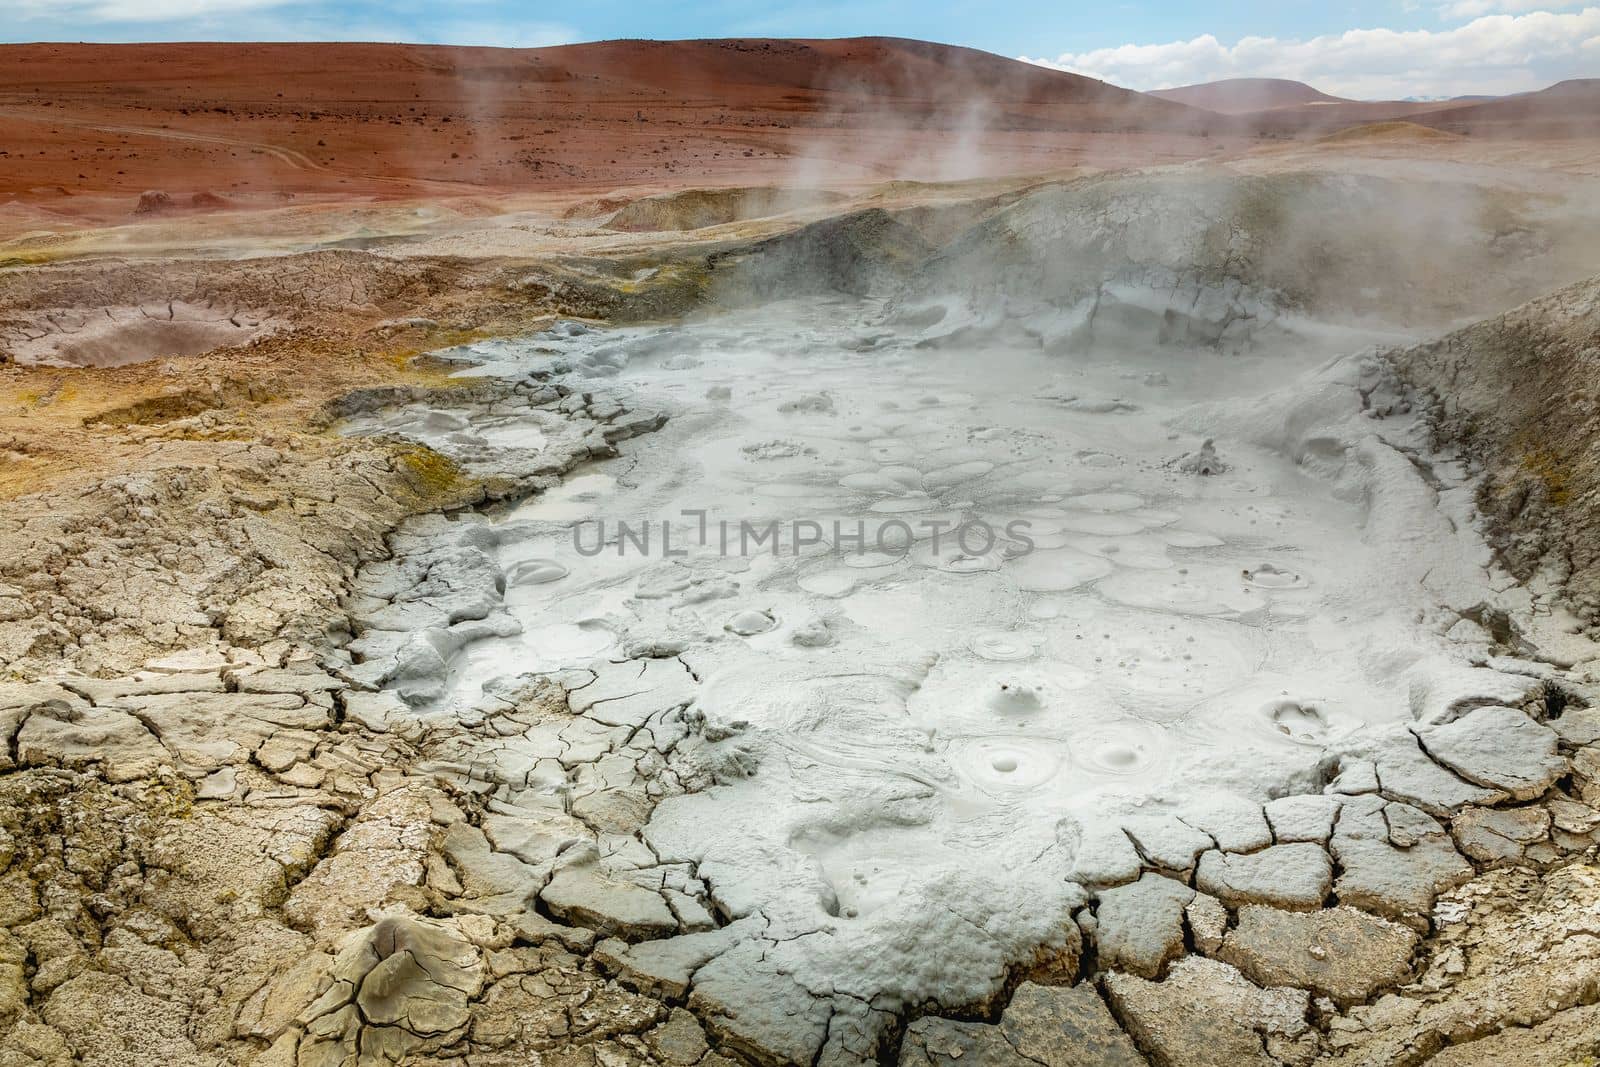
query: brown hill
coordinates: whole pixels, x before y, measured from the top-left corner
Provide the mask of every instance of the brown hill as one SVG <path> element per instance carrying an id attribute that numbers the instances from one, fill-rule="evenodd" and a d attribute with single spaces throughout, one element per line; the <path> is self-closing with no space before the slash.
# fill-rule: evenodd
<path id="1" fill-rule="evenodd" d="M 1242 78 L 1205 83 L 1148 94 L 1231 116 L 1262 136 L 1279 138 L 1320 137 L 1348 127 L 1406 119 L 1445 106 L 1437 102 L 1395 101 L 1360 101 L 1333 96 L 1302 82 L 1284 79 Z"/>
<path id="2" fill-rule="evenodd" d="M 1394 144 L 1407 143 L 1416 144 L 1448 142 L 1462 140 L 1459 135 L 1417 123 L 1398 120 L 1394 120 L 1347 127 L 1317 139 L 1320 144 L 1386 143 Z"/>
<path id="3" fill-rule="evenodd" d="M 1352 126 L 1401 120 L 1454 134 L 1484 138 L 1556 139 L 1600 136 L 1600 79 L 1574 79 L 1538 91 L 1502 97 L 1471 97 L 1441 101 L 1339 101 L 1288 105 L 1235 116 L 1266 136 L 1321 136 Z"/>
<path id="4" fill-rule="evenodd" d="M 1352 126 L 1399 121 L 1425 121 L 1418 117 L 1434 112 L 1447 105 L 1436 102 L 1412 101 L 1335 101 L 1287 106 L 1235 116 L 1263 135 L 1276 137 L 1323 136 Z"/>
<path id="5" fill-rule="evenodd" d="M 1307 105 L 1352 102 L 1322 92 L 1303 82 L 1284 79 L 1262 78 L 1236 78 L 1197 84 L 1153 92 L 1148 95 L 1224 114 L 1240 114 Z"/>
<path id="6" fill-rule="evenodd" d="M 1194 158 L 1215 152 L 1233 128 L 1228 119 L 1089 79 L 966 49 L 906 40 L 872 38 L 840 40 L 615 41 L 531 50 L 368 44 L 0 45 L 0 195 L 74 212 L 116 196 L 131 211 L 141 191 L 162 190 L 181 200 L 200 187 L 224 194 L 236 205 L 290 194 L 384 196 L 523 190 L 596 192 L 621 187 L 642 191 L 700 185 L 810 184 L 891 177 L 944 178 Z"/>
<path id="7" fill-rule="evenodd" d="M 1539 91 L 1467 103 L 1450 102 L 1412 120 L 1448 132 L 1479 136 L 1568 137 L 1600 135 L 1600 78 L 1567 80 Z"/>
<path id="8" fill-rule="evenodd" d="M 1265 136 L 1324 136 L 1347 127 L 1404 120 L 1463 135 L 1513 135 L 1531 137 L 1590 136 L 1600 132 L 1600 79 L 1569 80 L 1539 91 L 1504 97 L 1467 97 L 1441 101 L 1359 101 L 1332 96 L 1300 81 L 1246 78 L 1204 83 L 1147 94 L 1164 99 L 1237 117 Z"/>

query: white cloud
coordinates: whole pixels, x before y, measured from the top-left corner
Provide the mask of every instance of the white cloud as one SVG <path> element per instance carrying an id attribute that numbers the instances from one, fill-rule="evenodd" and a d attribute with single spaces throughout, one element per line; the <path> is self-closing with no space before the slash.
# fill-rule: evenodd
<path id="1" fill-rule="evenodd" d="M 1600 68 L 1600 6 L 1573 12 L 1538 11 L 1519 15 L 1485 15 L 1459 27 L 1435 31 L 1424 30 L 1360 29 L 1304 40 L 1249 36 L 1226 46 L 1210 35 L 1165 44 L 1129 45 L 1026 61 L 1090 76 L 1135 89 L 1157 89 L 1234 77 L 1279 77 L 1305 81 L 1327 92 L 1362 99 L 1390 99 L 1416 96 L 1439 97 L 1480 93 L 1503 94 L 1537 89 L 1567 78 L 1593 76 Z"/>

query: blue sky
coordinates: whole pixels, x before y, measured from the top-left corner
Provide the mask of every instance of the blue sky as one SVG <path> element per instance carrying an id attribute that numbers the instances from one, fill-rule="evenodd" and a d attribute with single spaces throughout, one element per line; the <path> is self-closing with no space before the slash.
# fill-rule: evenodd
<path id="1" fill-rule="evenodd" d="M 1312 81 L 1328 91 L 1366 97 L 1518 91 L 1574 76 L 1600 76 L 1600 0 L 1576 3 L 1565 0 L 1364 0 L 1329 4 L 1256 0 L 1202 4 L 1161 0 L 1101 4 L 959 0 L 824 0 L 775 4 L 725 0 L 686 7 L 670 0 L 589 0 L 583 3 L 518 4 L 499 0 L 454 0 L 445 4 L 406 0 L 10 0 L 0 20 L 0 41 L 53 40 L 336 39 L 531 46 L 621 37 L 832 36 L 887 34 L 963 44 L 1098 76 L 1135 88 L 1154 88 L 1226 76 L 1284 76 Z"/>

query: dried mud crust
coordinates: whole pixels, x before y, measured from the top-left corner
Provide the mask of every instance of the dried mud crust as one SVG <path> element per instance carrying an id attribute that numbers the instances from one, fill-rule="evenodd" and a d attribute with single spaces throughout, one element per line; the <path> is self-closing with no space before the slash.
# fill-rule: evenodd
<path id="1" fill-rule="evenodd" d="M 590 958 L 625 989 L 686 1006 L 718 1053 L 760 1064 L 896 1062 L 1236 1064 L 1419 1063 L 1447 1048 L 1459 1063 L 1539 1062 L 1588 1055 L 1600 957 L 1595 765 L 1600 713 L 1580 705 L 1463 706 L 1414 730 L 1415 743 L 1341 761 L 1323 793 L 1155 816 L 1127 832 L 1120 851 L 1099 840 L 1095 856 L 1128 856 L 1084 876 L 1070 841 L 1054 849 L 1063 876 L 1084 879 L 1075 905 L 1040 904 L 1051 930 L 1026 952 L 985 952 L 983 902 L 955 895 L 883 963 L 842 966 L 826 949 L 834 919 L 750 897 L 681 855 L 651 823 L 656 804 L 754 771 L 740 728 L 697 717 L 695 660 L 678 648 L 649 646 L 583 670 L 497 683 L 468 708 L 433 711 L 449 677 L 436 652 L 506 623 L 490 554 L 503 529 L 464 520 L 413 524 L 396 540 L 397 558 L 356 579 L 352 680 L 385 689 L 358 702 L 368 723 L 429 738 L 435 780 L 488 804 L 477 835 L 456 835 L 457 883 L 483 913 L 502 913 L 517 876 L 529 908 L 598 937 Z M 906 1000 L 905 990 L 949 989 L 949 1000 Z"/>
<path id="2" fill-rule="evenodd" d="M 157 655 L 219 638 L 251 646 L 281 638 L 323 639 L 338 604 L 336 589 L 361 558 L 380 552 L 387 527 L 421 505 L 466 495 L 447 471 L 435 476 L 411 455 L 372 447 L 336 447 L 293 441 L 288 448 L 248 442 L 223 442 L 201 450 L 180 441 L 154 451 L 161 462 L 146 473 L 109 477 L 82 494 L 25 497 L 11 502 L 0 528 L 8 549 L 0 573 L 0 656 L 13 672 L 32 673 L 68 665 L 91 672 L 126 669 Z"/>
<path id="3" fill-rule="evenodd" d="M 32 676 L 66 667 L 92 674 L 126 670 L 165 653 L 217 640 L 252 647 L 276 641 L 335 642 L 345 636 L 338 599 L 361 563 L 386 553 L 385 536 L 406 516 L 431 509 L 457 507 L 550 484 L 572 463 L 614 453 L 613 440 L 651 427 L 620 409 L 592 418 L 581 408 L 557 412 L 565 432 L 521 472 L 447 457 L 417 443 L 286 431 L 262 433 L 213 396 L 218 408 L 162 420 L 158 428 L 105 426 L 99 431 L 130 436 L 138 470 L 91 481 L 76 492 L 56 491 L 15 499 L 0 524 L 9 551 L 0 566 L 0 657 L 13 675 Z M 553 413 L 561 397 L 547 385 L 457 384 L 442 389 L 391 386 L 348 393 L 318 412 L 325 423 L 385 402 L 419 402 L 438 395 L 458 404 L 548 405 Z"/>
<path id="4" fill-rule="evenodd" d="M 468 712 L 429 713 L 430 664 L 403 635 L 496 625 L 499 593 L 478 546 L 488 527 L 469 513 L 415 519 L 386 541 L 386 560 L 361 568 L 340 613 L 357 639 L 344 649 L 284 637 L 252 649 L 222 639 L 148 663 L 140 674 L 0 686 L 0 1064 L 514 1064 L 901 1064 L 1580 1063 L 1600 1050 L 1600 713 L 1588 707 L 1472 708 L 1421 731 L 1414 759 L 1344 765 L 1324 793 L 1219 809 L 1189 822 L 1157 820 L 1128 838 L 1132 868 L 1094 880 L 1031 958 L 1004 960 L 985 996 L 948 1003 L 873 1001 L 780 967 L 786 945 L 827 934 L 757 907 L 728 912 L 705 871 L 656 850 L 645 828 L 658 801 L 751 773 L 739 736 L 691 714 L 697 678 L 671 649 L 495 687 Z M 521 494 L 660 421 L 622 397 L 576 393 L 534 378 L 473 393 L 362 392 L 342 402 L 340 414 L 378 419 L 398 401 L 478 411 L 536 408 L 572 424 L 539 451 L 495 458 L 504 478 L 488 495 Z M 466 446 L 451 461 L 469 478 L 476 460 Z"/>
<path id="5" fill-rule="evenodd" d="M 1560 599 L 1591 627 L 1600 623 L 1600 415 L 1600 397 L 1594 385 L 1600 372 L 1600 279 L 1590 279 L 1430 343 L 1389 353 L 1388 359 L 1402 378 L 1429 397 L 1428 413 L 1437 438 L 1472 454 L 1484 472 L 1478 502 L 1490 537 L 1512 573 L 1545 589 L 1561 591 Z"/>
<path id="6" fill-rule="evenodd" d="M 217 640 L 255 646 L 278 640 L 327 641 L 338 624 L 337 593 L 362 560 L 383 551 L 385 533 L 406 515 L 433 507 L 459 505 L 479 498 L 484 490 L 443 458 L 410 444 L 340 439 L 307 423 L 320 383 L 305 383 L 307 395 L 264 414 L 258 368 L 236 369 L 241 374 L 106 408 L 111 391 L 83 397 L 69 383 L 41 403 L 42 413 L 13 422 L 11 476 L 23 487 L 54 480 L 57 487 L 11 497 L 0 520 L 6 551 L 0 561 L 0 656 L 10 676 L 31 677 L 68 668 L 91 674 L 127 671 L 165 653 Z M 347 365 L 342 372 L 357 380 L 374 369 Z M 77 476 L 52 478 L 64 466 Z"/>
<path id="7" fill-rule="evenodd" d="M 681 315 L 705 298 L 705 251 L 655 263 L 642 281 L 635 263 L 580 259 L 530 261 L 390 258 L 366 252 L 329 250 L 240 260 L 89 260 L 0 272 L 0 494 L 10 499 L 0 523 L 0 663 L 26 677 L 61 665 L 95 673 L 126 671 L 152 656 L 214 638 L 253 645 L 275 638 L 325 638 L 337 591 L 401 518 L 417 511 L 472 502 L 485 490 L 425 447 L 338 439 L 328 427 L 355 409 L 329 400 L 394 383 L 461 391 L 440 369 L 412 361 L 418 353 L 482 336 L 530 330 L 554 313 L 623 321 Z M 221 315 L 247 306 L 273 327 L 245 343 L 189 356 L 115 332 L 129 320 L 142 330 L 163 315 Z M 103 350 L 100 368 L 23 366 L 16 361 L 66 353 L 87 328 Z"/>
<path id="8" fill-rule="evenodd" d="M 345 332 L 354 326 L 396 332 L 407 328 L 514 329 L 534 311 L 589 317 L 628 317 L 648 312 L 653 305 L 642 290 L 670 289 L 680 279 L 682 292 L 663 295 L 661 310 L 684 311 L 697 299 L 693 279 L 666 271 L 653 286 L 621 287 L 620 278 L 589 264 L 438 257 L 399 258 L 358 251 L 325 249 L 295 254 L 238 259 L 91 260 L 0 271 L 0 363 L 107 366 L 198 354 L 224 346 L 238 347 L 294 330 Z"/>
<path id="9" fill-rule="evenodd" d="M 1600 1010 L 1600 720 L 1574 708 L 1547 726 L 1521 716 L 1538 735 L 1510 765 L 1489 738 L 1472 773 L 1511 789 L 1533 770 L 1541 789 L 1531 800 L 1464 809 L 1437 820 L 1381 791 L 1289 798 L 1256 810 L 1264 840 L 1204 845 L 1182 870 L 1149 859 L 1135 881 L 1100 886 L 1077 914 L 1058 917 L 1070 939 L 1009 979 L 988 1003 L 879 1010 L 763 965 L 785 936 L 777 917 L 718 913 L 699 871 L 654 854 L 640 834 L 656 799 L 742 773 L 736 738 L 717 738 L 682 713 L 693 680 L 673 658 L 550 677 L 507 692 L 453 726 L 414 712 L 395 696 L 349 682 L 337 656 L 323 669 L 302 646 L 265 654 L 221 645 L 158 663 L 138 676 L 0 686 L 0 1056 L 0 1064 L 449 1063 L 703 1064 L 920 1063 L 1063 1064 L 1535 1064 L 1592 1062 Z M 1284 849 L 1322 857 L 1326 899 L 1286 906 L 1274 889 L 1298 868 Z M 1251 883 L 1208 875 L 1216 858 L 1267 866 Z"/>
<path id="10" fill-rule="evenodd" d="M 92 673 L 127 671 L 153 656 L 216 638 L 252 646 L 278 638 L 325 640 L 339 592 L 361 561 L 382 550 L 384 534 L 408 514 L 480 500 L 485 488 L 425 447 L 340 438 L 330 427 L 352 408 L 333 399 L 399 383 L 399 399 L 415 400 L 430 388 L 467 396 L 473 392 L 416 353 L 488 334 L 530 329 L 552 313 L 629 315 L 625 308 L 681 309 L 694 299 L 694 284 L 669 273 L 658 284 L 624 291 L 612 273 L 547 264 L 398 262 L 365 253 L 319 252 L 239 261 L 87 262 L 0 273 L 0 352 L 13 342 L 70 336 L 77 321 L 121 307 L 218 306 L 223 300 L 271 308 L 280 328 L 241 347 L 109 368 L 0 366 L 0 495 L 8 497 L 0 528 L 0 661 L 12 675 L 30 676 L 64 666 Z"/>

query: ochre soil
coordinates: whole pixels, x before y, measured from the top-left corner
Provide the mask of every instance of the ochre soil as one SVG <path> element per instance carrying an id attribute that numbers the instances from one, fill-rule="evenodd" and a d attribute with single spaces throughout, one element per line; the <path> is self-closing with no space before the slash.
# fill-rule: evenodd
<path id="1" fill-rule="evenodd" d="M 846 41 L 628 41 L 527 50 L 350 44 L 18 45 L 0 49 L 0 203 L 39 226 L 127 218 L 144 190 L 165 190 L 177 212 L 210 212 L 233 206 L 278 206 L 293 199 L 430 197 L 499 192 L 567 194 L 720 185 L 954 177 L 1183 160 L 1247 147 L 1252 138 L 1233 120 L 1093 81 L 969 50 L 905 41 L 871 39 Z"/>

